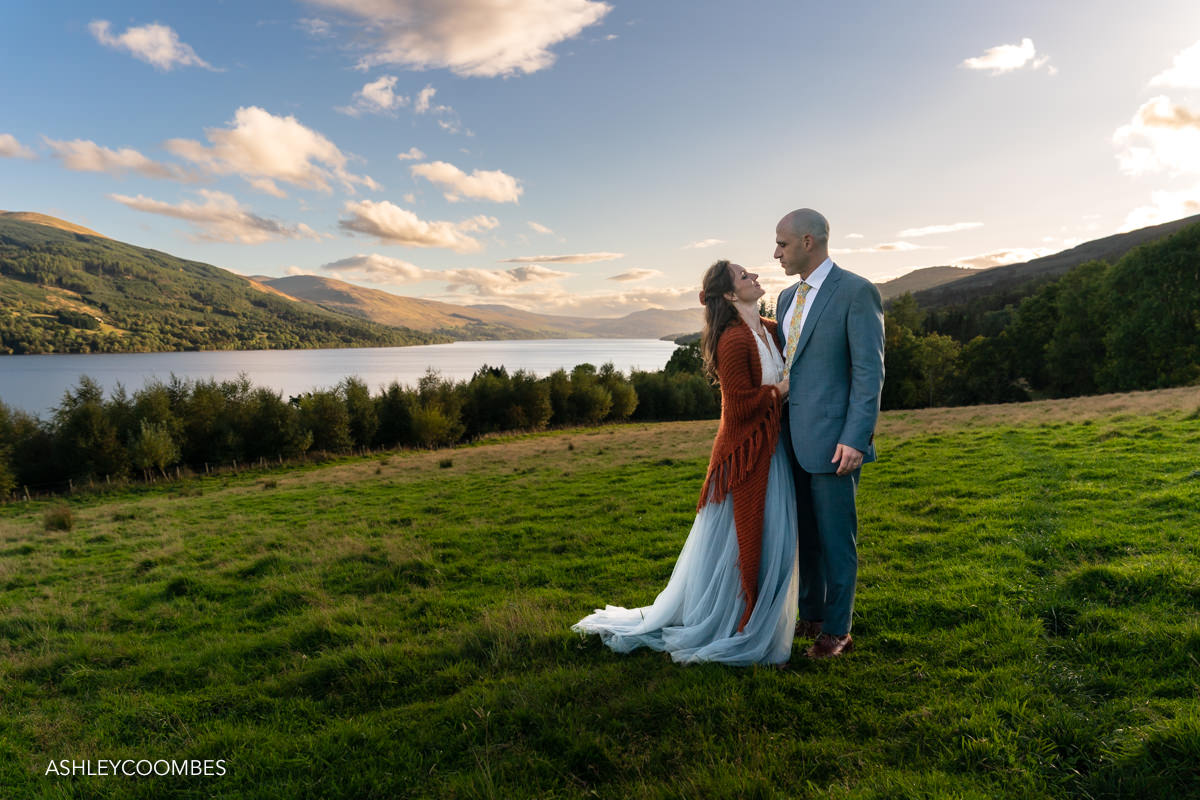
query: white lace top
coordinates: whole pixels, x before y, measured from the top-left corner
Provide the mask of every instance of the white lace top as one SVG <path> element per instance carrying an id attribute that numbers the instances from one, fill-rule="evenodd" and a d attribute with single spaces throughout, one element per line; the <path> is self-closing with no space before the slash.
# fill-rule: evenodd
<path id="1" fill-rule="evenodd" d="M 762 385 L 774 384 L 782 380 L 784 375 L 784 369 L 783 358 L 774 345 L 764 339 L 764 337 L 770 337 L 770 333 L 764 329 L 763 335 L 753 334 L 758 350 L 760 360 L 762 376 Z"/>

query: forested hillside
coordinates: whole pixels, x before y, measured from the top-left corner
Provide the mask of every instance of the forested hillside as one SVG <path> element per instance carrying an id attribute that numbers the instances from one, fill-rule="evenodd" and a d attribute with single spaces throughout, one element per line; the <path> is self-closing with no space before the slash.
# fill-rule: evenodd
<path id="1" fill-rule="evenodd" d="M 0 218 L 0 353 L 54 353 L 124 352 L 217 349 L 273 349 L 352 346 L 391 346 L 449 341 L 446 337 L 371 323 L 284 298 L 256 288 L 250 281 L 227 270 L 110 240 L 7 217 Z"/>
<path id="2" fill-rule="evenodd" d="M 890 303 L 886 316 L 887 381 L 884 388 L 884 408 L 983 403 L 1181 386 L 1200 382 L 1200 223 L 1195 223 L 1164 239 L 1132 249 L 1114 263 L 1091 260 L 1018 300 L 1005 295 L 984 296 L 963 307 L 927 311 L 909 294 Z"/>

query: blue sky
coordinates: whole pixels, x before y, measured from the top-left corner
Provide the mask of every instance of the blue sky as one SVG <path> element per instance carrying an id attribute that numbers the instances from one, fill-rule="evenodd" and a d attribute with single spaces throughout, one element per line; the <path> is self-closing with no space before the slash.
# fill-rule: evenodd
<path id="1" fill-rule="evenodd" d="M 878 282 L 932 264 L 983 266 L 1025 260 L 1099 237 L 1200 212 L 1200 5 L 1191 0 L 1120 2 L 718 2 L 714 0 L 332 0 L 175 3 L 46 1 L 8 4 L 0 41 L 0 209 L 50 213 L 118 239 L 252 275 L 318 274 L 407 295 L 461 303 L 499 303 L 547 313 L 613 316 L 644 308 L 689 306 L 705 266 L 723 256 L 760 271 L 771 294 L 786 283 L 772 253 L 775 221 L 793 207 L 815 207 L 830 218 L 835 261 Z"/>

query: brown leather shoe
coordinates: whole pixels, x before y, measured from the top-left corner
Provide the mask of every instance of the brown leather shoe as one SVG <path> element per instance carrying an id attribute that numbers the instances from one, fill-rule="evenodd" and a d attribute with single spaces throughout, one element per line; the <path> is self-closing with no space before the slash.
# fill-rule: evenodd
<path id="1" fill-rule="evenodd" d="M 813 645 L 806 650 L 805 655 L 810 658 L 819 659 L 838 657 L 852 651 L 854 646 L 851 635 L 836 636 L 822 633 Z"/>
<path id="2" fill-rule="evenodd" d="M 815 639 L 820 635 L 823 622 L 822 620 L 807 620 L 801 619 L 797 621 L 795 628 L 795 636 L 798 638 L 811 639 Z"/>

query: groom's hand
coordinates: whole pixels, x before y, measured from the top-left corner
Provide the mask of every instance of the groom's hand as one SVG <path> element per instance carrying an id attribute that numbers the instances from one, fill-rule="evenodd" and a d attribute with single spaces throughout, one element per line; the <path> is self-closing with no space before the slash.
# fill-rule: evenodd
<path id="1" fill-rule="evenodd" d="M 857 450 L 847 445 L 839 443 L 836 447 L 834 455 L 830 462 L 838 465 L 836 472 L 837 476 L 845 476 L 850 474 L 861 466 L 863 462 L 863 452 Z"/>

